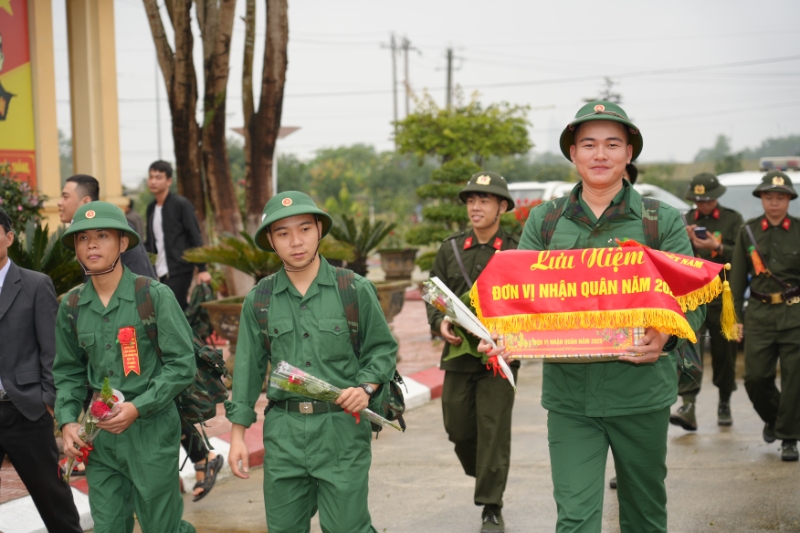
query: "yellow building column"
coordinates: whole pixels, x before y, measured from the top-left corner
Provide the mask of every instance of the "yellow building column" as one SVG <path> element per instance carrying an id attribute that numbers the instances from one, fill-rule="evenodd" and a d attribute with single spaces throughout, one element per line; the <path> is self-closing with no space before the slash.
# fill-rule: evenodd
<path id="1" fill-rule="evenodd" d="M 43 212 L 52 229 L 56 228 L 60 223 L 56 204 L 61 192 L 60 169 L 56 103 L 53 30 L 52 19 L 52 3 L 30 1 L 28 5 L 32 87 L 37 177 L 38 191 L 50 198 L 45 204 Z"/>
<path id="2" fill-rule="evenodd" d="M 100 198 L 121 206 L 128 203 L 122 196 L 118 110 L 116 55 L 115 50 L 114 2 L 107 0 L 66 0 L 67 11 L 70 75 L 73 157 L 75 173 L 92 175 L 100 182 Z"/>

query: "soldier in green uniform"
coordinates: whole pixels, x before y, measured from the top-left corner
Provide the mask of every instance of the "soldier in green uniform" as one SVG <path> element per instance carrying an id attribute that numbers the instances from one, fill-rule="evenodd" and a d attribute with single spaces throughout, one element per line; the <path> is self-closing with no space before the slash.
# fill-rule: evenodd
<path id="1" fill-rule="evenodd" d="M 380 384 L 388 383 L 394 375 L 397 347 L 383 314 L 373 284 L 355 274 L 355 290 L 357 295 L 360 356 L 355 355 L 334 269 L 318 252 L 319 242 L 330 230 L 332 220 L 304 193 L 291 191 L 272 197 L 264 208 L 264 218 L 254 238 L 260 248 L 277 254 L 285 265 L 271 278 L 265 278 L 248 294 L 244 302 L 240 320 L 232 399 L 225 404 L 228 418 L 233 424 L 229 463 L 235 476 L 248 478 L 248 451 L 244 439 L 245 429 L 257 420 L 254 406 L 260 394 L 268 366 L 285 361 L 344 390 L 335 403 L 309 402 L 307 397 L 273 388 L 268 389 L 269 408 L 264 420 L 264 495 L 269 533 L 296 533 L 310 530 L 310 519 L 319 508 L 321 529 L 333 533 L 375 533 L 367 506 L 369 469 L 371 461 L 371 432 L 369 422 L 357 423 L 351 414 L 365 408 Z M 268 312 L 268 340 L 257 319 L 258 290 L 273 282 Z"/>
<path id="2" fill-rule="evenodd" d="M 481 532 L 505 531 L 501 512 L 510 463 L 511 427 L 514 393 L 506 380 L 495 376 L 484 364 L 477 350 L 477 339 L 452 325 L 439 310 L 429 305 L 426 310 L 432 331 L 440 333 L 446 341 L 440 366 L 445 372 L 442 396 L 442 405 L 445 429 L 466 474 L 475 478 L 474 504 L 483 507 Z M 494 254 L 499 251 L 518 248 L 518 237 L 500 228 L 500 216 L 515 207 L 504 178 L 495 172 L 479 172 L 471 177 L 466 186 L 459 193 L 459 197 L 465 204 L 472 228 L 452 235 L 441 244 L 430 273 L 430 277 L 439 277 L 457 296 L 467 293 Z M 515 379 L 519 368 L 519 361 L 511 364 Z"/>
<path id="3" fill-rule="evenodd" d="M 613 454 L 617 475 L 620 527 L 623 532 L 667 532 L 666 461 L 669 408 L 677 397 L 676 347 L 682 340 L 648 327 L 639 344 L 631 349 L 631 356 L 621 356 L 618 361 L 576 364 L 544 363 L 542 404 L 548 411 L 548 434 L 554 495 L 558 511 L 557 532 L 597 532 L 601 531 L 606 460 L 609 446 Z M 652 242 L 657 249 L 691 256 L 691 245 L 678 210 L 661 203 L 654 214 L 644 203 L 642 198 L 623 176 L 626 165 L 637 158 L 643 146 L 642 135 L 620 106 L 606 101 L 594 101 L 583 106 L 561 135 L 561 152 L 574 164 L 582 180 L 564 200 L 550 201 L 533 209 L 523 231 L 519 249 L 536 250 L 558 250 L 608 247 L 617 239 L 631 238 L 641 243 Z M 693 329 L 698 329 L 706 316 L 703 306 L 685 315 Z M 482 340 L 481 352 L 491 347 Z M 489 353 L 502 353 L 502 348 Z"/>
<path id="4" fill-rule="evenodd" d="M 709 261 L 723 264 L 732 262 L 737 237 L 744 222 L 742 216 L 732 209 L 720 205 L 718 199 L 726 192 L 726 187 L 720 183 L 715 175 L 710 173 L 700 173 L 693 178 L 685 196 L 687 200 L 694 202 L 698 206 L 686 214 L 687 229 L 696 256 Z M 730 402 L 731 395 L 737 388 L 735 380 L 735 367 L 737 351 L 737 342 L 726 340 L 721 331 L 722 295 L 706 306 L 707 312 L 706 320 L 697 332 L 699 348 L 701 355 L 705 334 L 709 335 L 714 385 L 719 389 L 718 426 L 732 426 Z M 679 391 L 684 403 L 670 417 L 670 422 L 692 432 L 697 429 L 695 410 L 696 398 L 702 383 L 684 372 L 679 381 Z"/>
<path id="5" fill-rule="evenodd" d="M 749 275 L 750 293 L 743 326 L 739 325 L 741 335 L 744 331 L 745 371 L 744 381 L 746 391 L 757 412 L 764 422 L 763 438 L 768 444 L 782 438 L 782 461 L 798 461 L 797 440 L 800 436 L 800 219 L 788 215 L 789 202 L 798 196 L 788 175 L 777 170 L 766 173 L 760 185 L 753 191 L 753 196 L 760 197 L 764 210 L 763 215 L 747 221 L 738 236 L 731 274 L 731 284 L 736 308 L 740 317 Z M 781 391 L 775 386 L 776 366 L 780 362 Z"/>
<path id="6" fill-rule="evenodd" d="M 174 398 L 191 383 L 196 372 L 191 329 L 171 290 L 156 281 L 151 282 L 150 292 L 159 327 L 158 344 L 162 353 L 160 358 L 146 333 L 135 303 L 135 275 L 120 263 L 120 254 L 139 242 L 139 236 L 128 224 L 122 210 L 109 203 L 96 201 L 83 205 L 76 211 L 72 224 L 62 237 L 63 245 L 74 250 L 90 282 L 73 290 L 80 296 L 73 312 L 69 308 L 70 295 L 62 300 L 57 317 L 56 330 L 57 351 L 53 371 L 57 392 L 55 415 L 62 429 L 65 455 L 76 458 L 87 445 L 78 436 L 78 419 L 86 394 L 86 379 L 97 392 L 101 389 L 105 378 L 125 396 L 120 409 L 113 417 L 97 424 L 102 430 L 95 439 L 86 470 L 95 533 L 133 532 L 135 512 L 143 533 L 192 533 L 195 527 L 182 520 L 183 503 L 177 482 L 181 424 Z M 136 353 L 124 362 L 118 336 L 130 328 L 135 329 Z"/>

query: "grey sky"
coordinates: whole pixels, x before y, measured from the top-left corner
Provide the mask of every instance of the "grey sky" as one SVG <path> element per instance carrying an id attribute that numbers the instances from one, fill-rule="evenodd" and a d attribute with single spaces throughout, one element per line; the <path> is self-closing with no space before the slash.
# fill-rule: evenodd
<path id="1" fill-rule="evenodd" d="M 482 103 L 504 101 L 531 106 L 531 136 L 537 152 L 556 151 L 559 133 L 587 96 L 597 94 L 606 75 L 618 81 L 626 110 L 642 131 L 645 143 L 640 161 L 690 161 L 700 148 L 710 146 L 720 132 L 731 137 L 734 150 L 757 145 L 765 138 L 800 132 L 800 2 L 789 0 L 743 1 L 733 0 L 652 2 L 613 0 L 608 2 L 428 1 L 379 2 L 331 0 L 289 0 L 290 46 L 283 123 L 303 128 L 281 143 L 281 150 L 307 159 L 319 148 L 364 143 L 385 151 L 392 148 L 391 52 L 381 47 L 391 32 L 407 36 L 419 52 L 409 53 L 411 86 L 417 92 L 427 88 L 440 104 L 444 104 L 445 49 L 452 44 L 458 57 L 454 79 L 468 94 L 479 89 Z M 156 138 L 155 51 L 141 0 L 115 0 L 119 106 L 123 182 L 136 185 L 159 153 Z M 54 13 L 59 127 L 70 136 L 69 97 L 64 0 L 54 0 Z M 241 71 L 244 24 L 237 15 L 228 92 L 228 127 L 241 126 Z M 163 82 L 160 78 L 162 154 L 171 161 L 172 142 Z M 259 77 L 265 21 L 264 2 L 259 0 L 256 67 Z M 399 98 L 400 118 L 405 113 L 402 91 Z M 398 77 L 402 80 L 402 57 L 398 57 Z M 237 10 L 243 13 L 244 2 L 239 0 Z"/>

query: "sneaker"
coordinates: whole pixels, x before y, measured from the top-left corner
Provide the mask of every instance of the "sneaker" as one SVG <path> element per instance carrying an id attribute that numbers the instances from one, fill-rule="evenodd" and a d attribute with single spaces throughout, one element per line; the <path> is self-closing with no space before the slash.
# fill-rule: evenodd
<path id="1" fill-rule="evenodd" d="M 611 479 L 609 483 L 609 487 L 612 489 L 617 489 L 617 477 L 615 477 Z"/>
<path id="2" fill-rule="evenodd" d="M 774 423 L 773 424 L 765 423 L 763 430 L 762 435 L 765 442 L 770 443 L 774 442 L 776 439 Z"/>
<path id="3" fill-rule="evenodd" d="M 695 414 L 695 406 L 694 402 L 686 402 L 670 416 L 669 420 L 671 424 L 677 425 L 688 431 L 697 431 L 697 424 Z"/>
<path id="4" fill-rule="evenodd" d="M 793 439 L 787 439 L 782 441 L 782 448 L 781 457 L 782 461 L 790 462 L 797 461 L 800 457 L 799 453 L 798 455 L 797 441 Z"/>
<path id="5" fill-rule="evenodd" d="M 720 401 L 718 408 L 718 426 L 732 426 L 732 418 L 730 406 L 730 401 Z"/>
<path id="6" fill-rule="evenodd" d="M 499 507 L 494 505 L 488 505 L 484 507 L 482 515 L 482 522 L 481 533 L 503 533 L 505 530 L 504 521 Z"/>

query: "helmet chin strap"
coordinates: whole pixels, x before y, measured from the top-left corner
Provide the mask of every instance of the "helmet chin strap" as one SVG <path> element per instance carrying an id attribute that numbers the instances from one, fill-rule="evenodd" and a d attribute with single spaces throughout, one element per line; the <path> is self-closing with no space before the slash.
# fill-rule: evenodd
<path id="1" fill-rule="evenodd" d="M 102 275 L 110 273 L 114 271 L 117 265 L 120 260 L 122 251 L 121 250 L 121 245 L 120 247 L 118 255 L 109 268 L 105 270 L 101 271 L 92 271 L 86 268 L 84 264 L 79 260 L 78 261 L 86 276 L 93 276 Z M 124 235 L 124 232 L 120 231 L 121 236 Z M 77 238 L 77 235 L 74 237 Z"/>

